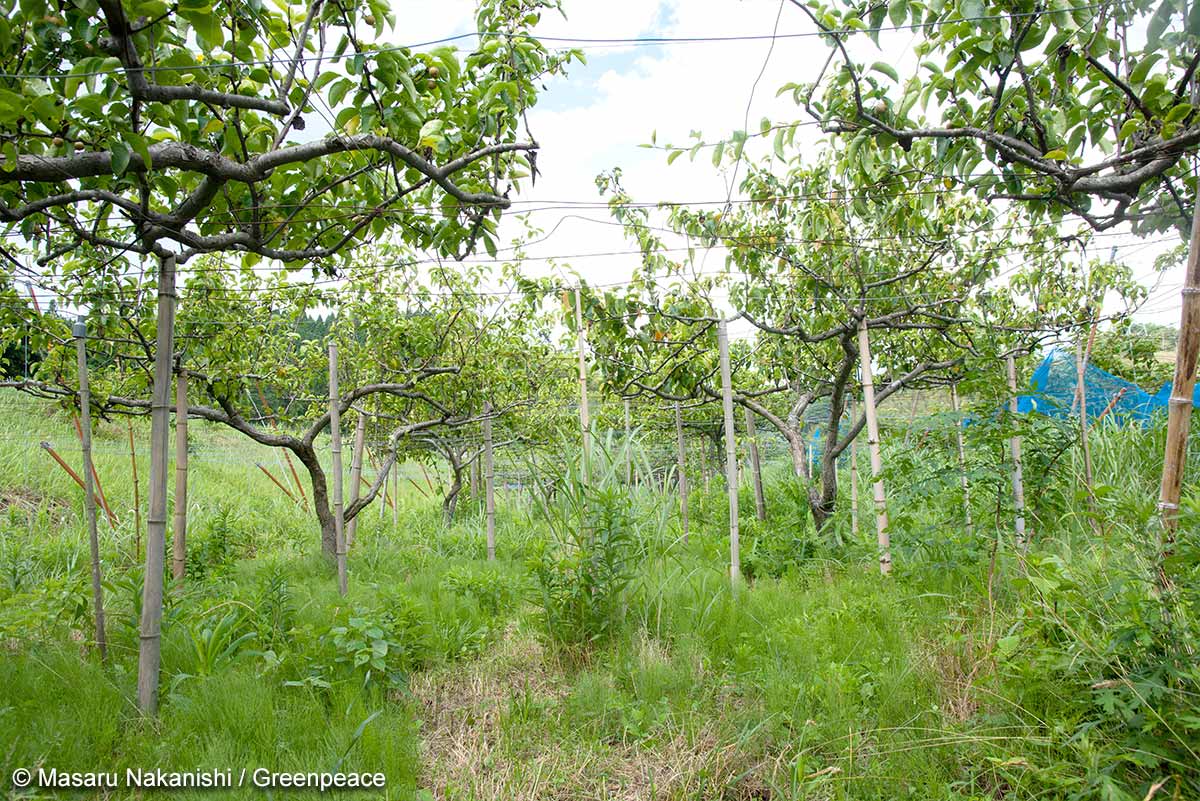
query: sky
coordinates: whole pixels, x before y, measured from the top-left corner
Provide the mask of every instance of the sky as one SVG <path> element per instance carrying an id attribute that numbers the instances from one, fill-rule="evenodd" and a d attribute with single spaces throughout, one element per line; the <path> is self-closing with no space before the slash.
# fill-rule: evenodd
<path id="1" fill-rule="evenodd" d="M 551 79 L 529 117 L 529 129 L 539 144 L 537 186 L 525 185 L 515 199 L 512 211 L 529 210 L 531 223 L 549 235 L 545 241 L 527 248 L 529 274 L 546 274 L 545 258 L 558 257 L 593 285 L 625 281 L 635 265 L 632 245 L 602 206 L 563 210 L 563 204 L 597 204 L 603 201 L 595 185 L 596 174 L 620 166 L 624 187 L 636 201 L 723 201 L 731 195 L 729 171 L 714 171 L 707 151 L 692 164 L 685 155 L 667 166 L 665 150 L 644 148 L 653 135 L 658 144 L 691 144 L 690 131 L 700 131 L 708 143 L 723 139 L 736 129 L 756 129 L 764 117 L 781 123 L 805 118 L 789 96 L 775 97 L 782 83 L 814 81 L 829 53 L 805 15 L 785 0 L 563 0 L 564 16 L 548 13 L 535 31 L 550 46 L 561 46 L 549 37 L 596 40 L 659 37 L 760 37 L 752 40 L 638 45 L 581 42 L 588 64 L 572 64 L 568 77 Z M 1177 325 L 1182 267 L 1160 277 L 1150 268 L 1156 255 L 1174 243 L 1110 233 L 1097 237 L 1091 255 L 1107 255 L 1114 245 L 1146 285 L 1156 288 L 1134 319 Z M 398 39 L 417 42 L 473 31 L 474 0 L 395 0 Z M 912 49 L 918 36 L 910 31 L 884 32 L 878 53 L 864 37 L 856 59 L 889 62 L 903 74 L 916 66 Z M 768 156 L 769 141 L 752 141 L 745 151 L 748 160 Z M 502 240 L 516 235 L 522 228 L 510 215 L 501 230 Z M 703 269 L 720 269 L 724 254 L 716 250 L 706 257 Z M 805 129 L 801 153 L 816 150 L 816 132 Z"/>

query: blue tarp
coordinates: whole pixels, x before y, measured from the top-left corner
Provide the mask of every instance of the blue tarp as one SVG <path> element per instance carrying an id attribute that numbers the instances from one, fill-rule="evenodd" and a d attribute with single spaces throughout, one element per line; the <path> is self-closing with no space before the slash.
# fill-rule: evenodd
<path id="1" fill-rule="evenodd" d="M 1105 419 L 1118 424 L 1141 423 L 1151 420 L 1157 413 L 1166 411 L 1172 388 L 1171 382 L 1167 382 L 1157 393 L 1152 395 L 1133 383 L 1117 377 L 1089 363 L 1085 368 L 1084 375 L 1088 417 L 1095 420 L 1107 412 Z M 1030 384 L 1032 392 L 1018 397 L 1018 411 L 1025 413 L 1033 411 L 1049 416 L 1064 417 L 1077 413 L 1076 389 L 1078 381 L 1077 357 L 1067 351 L 1056 349 L 1051 351 L 1031 376 Z M 1200 385 L 1193 395 L 1195 405 L 1200 408 Z"/>

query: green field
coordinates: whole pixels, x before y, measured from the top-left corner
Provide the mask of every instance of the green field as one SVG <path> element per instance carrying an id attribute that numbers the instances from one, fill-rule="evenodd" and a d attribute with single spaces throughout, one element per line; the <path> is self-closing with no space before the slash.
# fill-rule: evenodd
<path id="1" fill-rule="evenodd" d="M 1162 432 L 1106 429 L 1094 433 L 1101 533 L 1079 512 L 1069 453 L 1034 493 L 1034 543 L 1023 571 L 1009 548 L 1008 518 L 983 480 L 976 489 L 974 531 L 964 531 L 956 474 L 926 447 L 904 449 L 902 429 L 885 429 L 886 452 L 913 480 L 891 499 L 897 570 L 886 580 L 877 573 L 866 492 L 861 499 L 863 530 L 855 541 L 844 509 L 833 524 L 847 541 L 838 558 L 812 534 L 782 463 L 766 470 L 768 520 L 743 522 L 744 586 L 731 593 L 722 481 L 693 496 L 693 530 L 687 545 L 679 540 L 673 494 L 615 482 L 622 458 L 598 456 L 588 518 L 606 536 L 598 558 L 630 565 L 628 581 L 580 596 L 561 579 L 581 564 L 546 559 L 560 533 L 554 512 L 514 488 L 500 493 L 496 564 L 486 563 L 479 500 L 466 497 L 452 527 L 442 524 L 435 477 L 407 466 L 397 516 L 366 510 L 350 558 L 350 594 L 339 598 L 332 568 L 320 555 L 317 524 L 253 467 L 256 460 L 277 468 L 273 453 L 193 422 L 188 577 L 167 593 L 161 714 L 143 721 L 133 699 L 141 567 L 135 559 L 129 455 L 124 421 L 99 423 L 95 459 L 119 527 L 101 524 L 110 650 L 106 665 L 92 649 L 87 547 L 80 491 L 36 444 L 47 439 L 78 462 L 71 422 L 32 402 L 8 397 L 0 433 L 0 644 L 0 769 L 89 771 L 233 769 L 384 772 L 388 789 L 357 797 L 476 799 L 841 799 L 1142 798 L 1195 798 L 1200 790 L 1194 563 L 1166 621 L 1152 581 L 1154 476 Z M 238 788 L 173 792 L 179 798 L 241 798 L 264 792 Z M 1178 558 L 1194 559 L 1197 516 L 1188 512 Z M 149 797 L 123 788 L 102 797 Z M 754 506 L 744 485 L 742 509 Z"/>

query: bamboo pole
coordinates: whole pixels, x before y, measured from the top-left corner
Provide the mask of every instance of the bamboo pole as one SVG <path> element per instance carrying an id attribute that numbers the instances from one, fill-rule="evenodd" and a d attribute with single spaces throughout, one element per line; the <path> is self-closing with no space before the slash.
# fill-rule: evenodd
<path id="1" fill-rule="evenodd" d="M 340 428 L 340 402 L 338 386 L 338 353 L 336 343 L 329 343 L 329 405 L 331 440 L 335 542 L 336 563 L 339 593 L 344 596 L 348 590 L 346 546 L 344 523 L 342 448 Z"/>
<path id="2" fill-rule="evenodd" d="M 1014 503 L 1016 544 L 1019 556 L 1023 557 L 1028 548 L 1028 534 L 1026 529 L 1023 472 L 1021 452 L 1022 443 L 1020 435 L 1014 434 L 1009 442 L 1013 461 L 1012 486 Z M 1010 409 L 1014 416 L 1018 411 L 1017 384 L 1015 362 L 1014 356 L 1010 353 L 1007 357 L 1007 369 L 1010 394 Z"/>
<path id="3" fill-rule="evenodd" d="M 144 714 L 151 717 L 157 712 L 159 677 L 161 662 L 161 621 L 162 617 L 165 562 L 165 540 L 167 521 L 167 468 L 169 452 L 170 405 L 176 300 L 176 264 L 174 255 L 160 257 L 157 293 L 156 342 L 151 414 L 151 461 L 144 580 L 139 640 L 138 687 L 138 708 Z"/>
<path id="4" fill-rule="evenodd" d="M 875 510 L 880 569 L 883 575 L 889 575 L 892 567 L 892 557 L 890 547 L 889 523 L 886 502 L 886 494 L 881 474 L 883 469 L 880 445 L 880 439 L 874 390 L 868 329 L 864 318 L 859 319 L 858 332 L 865 413 L 868 432 L 868 446 L 870 454 L 873 493 Z"/>
<path id="5" fill-rule="evenodd" d="M 745 424 L 749 446 L 749 460 L 754 491 L 756 518 L 761 521 L 766 521 L 765 497 L 763 490 L 760 455 L 754 417 L 754 413 L 748 407 L 744 407 L 744 414 Z"/>
<path id="6" fill-rule="evenodd" d="M 94 481 L 95 495 L 104 511 L 111 527 L 115 527 L 119 522 L 115 515 L 112 511 L 107 499 L 100 477 L 93 461 L 91 467 L 91 474 Z M 75 417 L 73 422 L 75 427 L 78 438 L 82 446 L 83 436 L 83 432 L 79 418 Z"/>
<path id="7" fill-rule="evenodd" d="M 1091 528 L 1096 535 L 1101 534 L 1100 529 L 1094 487 L 1093 468 L 1090 447 L 1085 375 L 1090 352 L 1090 347 L 1095 335 L 1095 325 L 1093 322 L 1088 351 L 1084 350 L 1082 339 L 1077 344 L 1077 394 L 1079 401 L 1079 418 L 1081 445 L 1084 462 L 1084 477 Z"/>
<path id="8" fill-rule="evenodd" d="M 485 402 L 483 423 L 484 449 L 485 513 L 487 561 L 495 561 L 495 522 L 493 439 L 492 424 L 492 408 L 490 402 Z"/>
<path id="9" fill-rule="evenodd" d="M 1182 301 L 1180 332 L 1177 344 L 1174 376 L 1168 412 L 1167 434 L 1158 508 L 1162 526 L 1161 551 L 1164 558 L 1173 552 L 1179 516 L 1181 489 L 1186 462 L 1188 435 L 1192 410 L 1198 352 L 1200 348 L 1200 201 L 1195 206 Z M 1166 588 L 1169 584 L 1165 571 L 1160 566 L 1159 581 L 1161 587 Z"/>
<path id="10" fill-rule="evenodd" d="M 581 302 L 581 289 L 575 289 L 575 318 L 577 329 L 577 341 L 580 402 L 580 419 L 582 431 L 583 450 L 582 459 L 582 477 L 585 484 L 590 483 L 591 434 L 587 385 L 586 340 L 583 325 Z"/>
<path id="11" fill-rule="evenodd" d="M 135 559 L 141 558 L 141 520 L 140 493 L 136 452 L 133 433 L 132 420 L 127 418 L 127 427 L 132 471 L 133 497 L 135 521 Z"/>
<path id="12" fill-rule="evenodd" d="M 265 466 L 260 463 L 256 463 L 256 467 L 261 471 L 295 504 L 298 500 L 289 488 L 272 474 Z"/>
<path id="13" fill-rule="evenodd" d="M 1127 387 L 1122 387 L 1114 396 L 1102 412 L 1096 419 L 1097 424 L 1103 420 L 1112 410 L 1121 399 L 1127 390 Z"/>
<path id="14" fill-rule="evenodd" d="M 860 531 L 859 522 L 859 485 L 857 447 L 857 436 L 851 440 L 850 449 L 851 518 L 852 536 L 857 537 Z M 849 417 L 852 425 L 855 421 L 853 400 L 851 399 L 849 406 Z"/>
<path id="15" fill-rule="evenodd" d="M 688 481 L 686 469 L 686 446 L 682 422 L 681 405 L 676 401 L 674 408 L 677 454 L 677 484 L 679 499 L 680 523 L 684 545 L 689 542 L 689 511 L 688 507 L 689 495 Z"/>
<path id="16" fill-rule="evenodd" d="M 183 579 L 186 569 L 186 554 L 188 443 L 187 423 L 188 409 L 188 374 L 186 369 L 180 368 L 177 378 L 175 430 L 176 437 L 175 456 L 175 494 L 173 556 L 172 575 L 177 580 Z"/>
<path id="17" fill-rule="evenodd" d="M 972 534 L 973 526 L 971 508 L 969 479 L 967 473 L 965 455 L 965 445 L 963 431 L 963 422 L 960 418 L 960 403 L 956 384 L 951 384 L 950 391 L 952 409 L 954 414 L 957 449 L 961 485 L 963 493 L 963 505 L 965 528 L 968 535 Z"/>
<path id="18" fill-rule="evenodd" d="M 53 458 L 74 481 L 81 489 L 85 489 L 85 483 L 78 473 L 66 463 L 64 459 L 56 452 L 49 442 L 44 441 L 40 443 L 42 448 Z M 99 505 L 99 497 L 93 492 L 93 502 Z"/>
<path id="19" fill-rule="evenodd" d="M 353 446 L 350 473 L 350 503 L 352 504 L 360 498 L 360 484 L 362 477 L 362 464 L 365 439 L 366 415 L 358 409 Z M 355 539 L 359 514 L 346 523 L 346 545 L 347 549 L 353 546 Z"/>
<path id="20" fill-rule="evenodd" d="M 392 476 L 394 504 L 392 508 L 393 516 L 393 529 L 398 531 L 399 521 L 399 486 L 400 488 L 399 480 L 400 466 L 397 455 L 393 460 Z"/>
<path id="21" fill-rule="evenodd" d="M 738 507 L 738 482 L 737 475 L 738 465 L 734 421 L 727 321 L 722 317 L 718 323 L 718 340 L 720 355 L 720 369 L 722 385 L 722 400 L 725 434 L 726 478 L 729 503 L 730 551 L 730 577 L 735 587 L 740 580 L 740 553 Z"/>
<path id="22" fill-rule="evenodd" d="M 84 506 L 88 531 L 91 562 L 91 575 L 96 645 L 103 661 L 107 656 L 107 648 L 102 580 L 97 524 L 97 510 L 92 485 L 94 466 L 92 458 L 92 435 L 90 415 L 90 394 L 86 347 L 87 329 L 85 321 L 80 320 L 72 327 L 76 342 L 79 389 L 80 417 L 79 421 L 84 477 Z"/>

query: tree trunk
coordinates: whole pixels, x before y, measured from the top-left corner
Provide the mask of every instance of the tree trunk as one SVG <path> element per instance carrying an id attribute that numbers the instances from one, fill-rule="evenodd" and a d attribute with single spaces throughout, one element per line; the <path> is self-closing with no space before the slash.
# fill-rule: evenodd
<path id="1" fill-rule="evenodd" d="M 463 476 L 466 469 L 464 465 L 455 458 L 451 458 L 451 482 L 443 501 L 443 511 L 444 521 L 447 526 L 452 525 L 459 497 L 464 485 Z"/>

